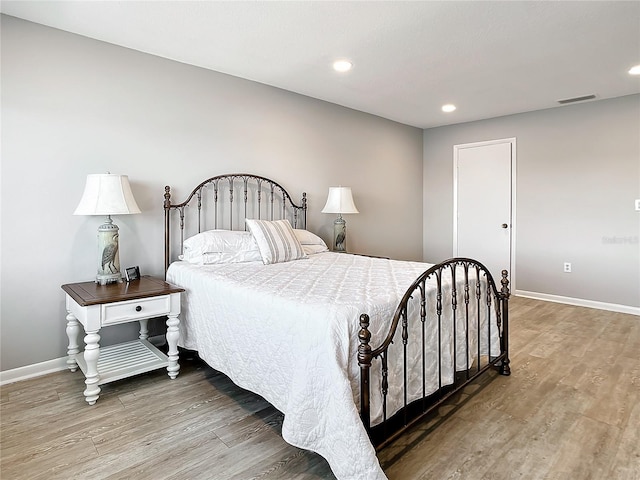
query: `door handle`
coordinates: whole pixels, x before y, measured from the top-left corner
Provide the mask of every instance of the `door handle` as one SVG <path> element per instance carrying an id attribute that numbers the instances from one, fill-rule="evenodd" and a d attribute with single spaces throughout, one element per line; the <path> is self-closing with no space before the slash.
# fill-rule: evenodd
<path id="1" fill-rule="evenodd" d="M 504 229 L 508 228 L 508 224 L 504 223 L 500 226 Z"/>

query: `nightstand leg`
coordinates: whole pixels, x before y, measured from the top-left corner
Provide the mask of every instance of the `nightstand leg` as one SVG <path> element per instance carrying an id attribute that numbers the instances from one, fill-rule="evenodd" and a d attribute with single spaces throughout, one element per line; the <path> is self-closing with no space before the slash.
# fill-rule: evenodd
<path id="1" fill-rule="evenodd" d="M 80 331 L 80 326 L 78 321 L 72 313 L 68 312 L 66 318 L 67 322 L 66 331 L 69 341 L 67 355 L 68 353 L 68 358 L 66 362 L 68 367 L 71 372 L 75 372 L 78 367 L 76 356 L 79 352 L 78 336 Z"/>
<path id="2" fill-rule="evenodd" d="M 86 387 L 84 394 L 86 401 L 91 405 L 95 404 L 99 397 L 99 394 L 101 390 L 98 384 L 99 380 L 99 375 L 97 367 L 100 352 L 99 343 L 100 337 L 96 330 L 93 332 L 87 332 L 84 340 L 85 342 L 84 359 L 86 363 L 85 381 Z"/>
<path id="3" fill-rule="evenodd" d="M 180 367 L 178 361 L 179 356 L 178 353 L 177 345 L 179 338 L 179 320 L 176 314 L 173 316 L 169 315 L 166 323 L 167 327 L 166 339 L 168 344 L 168 362 L 167 371 L 171 379 L 175 379 L 179 372 Z"/>
<path id="4" fill-rule="evenodd" d="M 149 332 L 148 327 L 148 319 L 141 319 L 140 321 L 139 319 L 140 326 L 139 339 L 142 340 L 147 340 L 149 336 L 148 333 Z"/>

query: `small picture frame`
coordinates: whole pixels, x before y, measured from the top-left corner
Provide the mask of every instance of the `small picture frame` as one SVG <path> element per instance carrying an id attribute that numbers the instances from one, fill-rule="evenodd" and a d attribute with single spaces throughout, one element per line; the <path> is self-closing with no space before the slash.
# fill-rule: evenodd
<path id="1" fill-rule="evenodd" d="M 140 271 L 139 266 L 133 266 L 135 267 L 130 267 L 125 269 L 125 273 L 126 281 L 129 282 L 140 279 Z"/>

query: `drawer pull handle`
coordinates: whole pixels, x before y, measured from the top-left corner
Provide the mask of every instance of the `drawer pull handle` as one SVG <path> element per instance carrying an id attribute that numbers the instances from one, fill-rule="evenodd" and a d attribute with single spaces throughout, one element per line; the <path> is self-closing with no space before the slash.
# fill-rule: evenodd
<path id="1" fill-rule="evenodd" d="M 137 311 L 135 312 L 139 312 L 142 311 L 142 307 L 138 305 L 139 306 L 136 306 L 135 310 Z"/>

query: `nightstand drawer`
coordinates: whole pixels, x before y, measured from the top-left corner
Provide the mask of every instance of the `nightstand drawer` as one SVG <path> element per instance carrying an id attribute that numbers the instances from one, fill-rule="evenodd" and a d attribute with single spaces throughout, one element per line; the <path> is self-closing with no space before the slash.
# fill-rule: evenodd
<path id="1" fill-rule="evenodd" d="M 170 310 L 170 295 L 153 297 L 107 304 L 102 304 L 102 325 L 104 326 L 127 322 L 134 320 L 154 317 L 168 314 Z"/>

